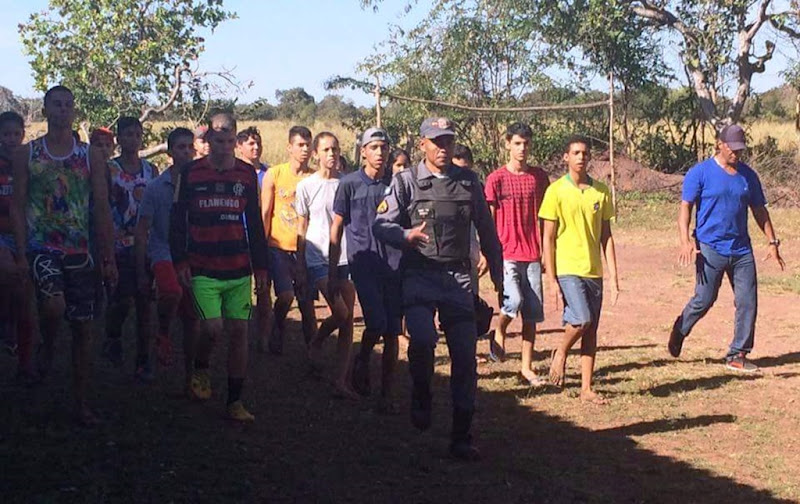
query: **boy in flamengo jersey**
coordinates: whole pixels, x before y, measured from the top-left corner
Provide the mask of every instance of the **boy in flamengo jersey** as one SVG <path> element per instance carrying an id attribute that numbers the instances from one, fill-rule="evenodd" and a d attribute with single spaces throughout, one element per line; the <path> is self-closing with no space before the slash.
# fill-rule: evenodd
<path id="1" fill-rule="evenodd" d="M 195 370 L 190 381 L 191 393 L 199 399 L 211 398 L 211 384 L 208 370 L 212 342 L 222 337 L 223 331 L 229 338 L 227 411 L 229 419 L 251 423 L 255 418 L 244 407 L 240 398 L 247 364 L 247 332 L 251 311 L 251 272 L 255 275 L 256 290 L 260 295 L 266 287 L 268 262 L 265 237 L 259 209 L 257 178 L 251 166 L 235 157 L 236 137 L 236 122 L 232 115 L 220 112 L 210 119 L 206 135 L 211 153 L 182 167 L 177 183 L 171 218 L 170 247 L 178 278 L 185 289 L 192 289 L 199 321 L 197 326 Z"/>
<path id="2" fill-rule="evenodd" d="M 86 396 L 89 378 L 90 345 L 95 313 L 96 262 L 90 251 L 90 221 L 94 221 L 95 246 L 106 282 L 113 287 L 116 282 L 116 266 L 114 262 L 113 235 L 108 197 L 107 170 L 106 160 L 101 152 L 75 139 L 71 130 L 75 116 L 74 95 L 65 86 L 55 86 L 45 93 L 43 110 L 47 121 L 47 133 L 18 149 L 13 157 L 14 178 L 12 220 L 17 250 L 17 266 L 24 271 L 30 271 L 39 305 L 40 325 L 43 342 L 38 355 L 40 374 L 46 374 L 52 365 L 54 342 L 65 317 L 72 330 L 72 356 L 75 409 L 78 420 L 85 425 L 95 425 L 98 420 L 88 406 Z M 94 209 L 90 212 L 89 201 L 94 199 Z"/>
<path id="3" fill-rule="evenodd" d="M 142 382 L 152 381 L 153 374 L 149 356 L 152 332 L 150 310 L 151 297 L 149 292 L 137 292 L 137 277 L 134 245 L 135 241 L 134 233 L 140 204 L 145 188 L 158 174 L 156 168 L 147 161 L 140 158 L 138 153 L 142 145 L 143 128 L 139 120 L 133 117 L 121 117 L 117 123 L 117 142 L 121 149 L 121 155 L 108 162 L 110 177 L 110 197 L 115 236 L 115 255 L 119 276 L 117 287 L 110 295 L 106 321 L 107 340 L 104 346 L 106 355 L 115 366 L 121 366 L 123 360 L 121 338 L 123 325 L 130 311 L 130 305 L 135 304 L 137 327 L 137 350 L 135 377 Z"/>
<path id="4" fill-rule="evenodd" d="M 29 384 L 37 383 L 38 377 L 32 364 L 33 329 L 31 325 L 33 320 L 29 302 L 32 293 L 25 281 L 25 272 L 18 269 L 15 263 L 16 248 L 12 230 L 10 213 L 13 194 L 13 179 L 11 159 L 12 152 L 20 146 L 24 137 L 24 119 L 14 112 L 5 112 L 0 115 L 0 335 L 10 353 L 16 353 L 18 358 L 18 378 Z"/>
<path id="5" fill-rule="evenodd" d="M 167 138 L 168 153 L 174 163 L 146 187 L 139 210 L 137 225 L 135 231 L 135 245 L 138 289 L 142 296 L 151 292 L 152 283 L 150 279 L 155 278 L 157 297 L 158 328 L 156 349 L 159 362 L 163 365 L 170 365 L 173 361 L 170 328 L 173 320 L 179 312 L 183 327 L 183 346 L 185 357 L 186 381 L 185 388 L 187 393 L 191 394 L 189 385 L 194 364 L 194 336 L 195 315 L 191 292 L 182 288 L 178 281 L 170 252 L 169 237 L 170 214 L 177 180 L 181 167 L 194 159 L 193 133 L 185 128 L 175 128 Z"/>

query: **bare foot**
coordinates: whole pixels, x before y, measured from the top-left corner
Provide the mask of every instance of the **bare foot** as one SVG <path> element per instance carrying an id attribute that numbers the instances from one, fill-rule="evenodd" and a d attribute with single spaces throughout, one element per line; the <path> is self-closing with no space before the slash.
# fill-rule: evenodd
<path id="1" fill-rule="evenodd" d="M 547 384 L 547 380 L 539 375 L 533 371 L 529 369 L 524 369 L 520 371 L 521 378 L 525 381 L 532 387 L 539 387 L 543 386 Z"/>
<path id="2" fill-rule="evenodd" d="M 554 386 L 563 387 L 566 370 L 566 354 L 562 352 L 558 349 L 554 349 L 551 354 L 551 362 L 549 374 L 550 381 Z"/>
<path id="3" fill-rule="evenodd" d="M 581 391 L 580 398 L 581 402 L 597 405 L 608 405 L 609 401 L 601 395 L 591 390 L 587 391 Z"/>
<path id="4" fill-rule="evenodd" d="M 351 389 L 345 384 L 334 384 L 334 389 L 333 396 L 338 399 L 345 399 L 355 401 L 362 399 L 356 392 Z"/>

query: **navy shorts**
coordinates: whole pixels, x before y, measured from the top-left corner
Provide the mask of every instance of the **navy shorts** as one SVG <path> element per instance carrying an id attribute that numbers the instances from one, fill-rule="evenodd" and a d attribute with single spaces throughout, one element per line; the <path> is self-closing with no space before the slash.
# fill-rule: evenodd
<path id="1" fill-rule="evenodd" d="M 558 276 L 558 280 L 562 293 L 564 304 L 563 323 L 576 326 L 594 324 L 599 321 L 603 297 L 603 283 L 601 278 L 589 278 L 570 275 Z"/>
<path id="2" fill-rule="evenodd" d="M 295 280 L 297 264 L 296 253 L 279 249 L 275 247 L 268 247 L 269 260 L 268 267 L 270 279 L 273 285 L 276 296 L 286 292 L 295 292 Z"/>
<path id="3" fill-rule="evenodd" d="M 40 302 L 58 296 L 63 296 L 66 306 L 65 318 L 70 321 L 89 321 L 94 318 L 95 309 L 97 278 L 94 262 L 91 255 L 87 253 L 65 255 L 48 251 L 38 251 L 29 253 L 29 260 L 37 298 Z"/>
<path id="4" fill-rule="evenodd" d="M 362 311 L 366 330 L 382 335 L 399 335 L 402 331 L 402 319 L 403 315 L 402 296 L 402 282 L 399 275 L 388 275 L 358 274 L 356 269 L 352 269 L 350 273 Z"/>

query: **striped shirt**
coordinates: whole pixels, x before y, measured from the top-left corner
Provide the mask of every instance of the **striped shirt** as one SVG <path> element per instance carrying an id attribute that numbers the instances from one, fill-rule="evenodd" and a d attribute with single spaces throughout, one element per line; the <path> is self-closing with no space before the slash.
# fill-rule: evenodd
<path id="1" fill-rule="evenodd" d="M 261 221 L 256 175 L 249 164 L 236 160 L 233 168 L 219 172 L 212 166 L 208 157 L 204 157 L 182 166 L 179 176 L 171 215 L 170 246 L 174 264 L 188 263 L 193 276 L 204 276 L 223 280 L 239 278 L 250 275 L 252 270 L 264 271 L 267 267 L 266 239 Z M 243 221 L 243 214 L 248 223 L 259 224 L 246 226 Z"/>

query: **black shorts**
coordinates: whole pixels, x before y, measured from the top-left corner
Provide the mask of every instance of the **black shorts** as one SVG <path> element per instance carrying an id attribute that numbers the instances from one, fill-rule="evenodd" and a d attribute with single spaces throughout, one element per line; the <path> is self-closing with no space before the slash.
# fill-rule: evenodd
<path id="1" fill-rule="evenodd" d="M 65 318 L 70 321 L 89 321 L 93 319 L 95 314 L 96 288 L 96 278 L 95 265 L 91 254 L 87 253 L 69 254 L 65 255 L 48 251 L 29 252 L 30 266 L 37 298 L 41 302 L 54 297 L 63 296 L 66 307 Z"/>
<path id="2" fill-rule="evenodd" d="M 114 291 L 109 293 L 109 303 L 117 303 L 125 299 L 138 297 L 141 294 L 138 288 L 137 272 L 135 255 L 133 247 L 131 247 L 115 253 L 115 260 L 118 273 L 118 280 L 117 285 Z M 152 287 L 152 275 L 148 268 L 146 273 L 149 277 L 150 283 Z M 153 297 L 151 292 L 149 297 Z M 147 264 L 150 264 L 148 259 Z"/>

